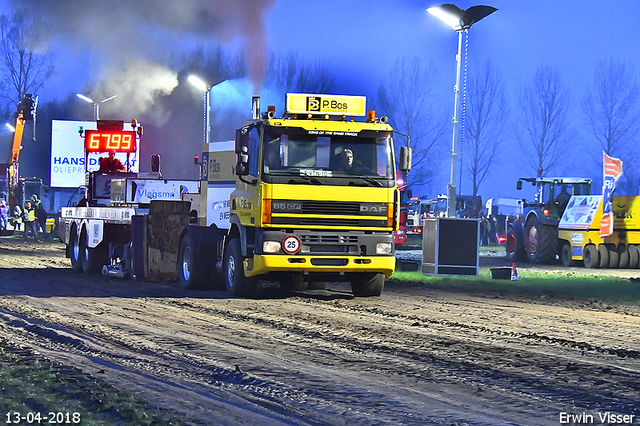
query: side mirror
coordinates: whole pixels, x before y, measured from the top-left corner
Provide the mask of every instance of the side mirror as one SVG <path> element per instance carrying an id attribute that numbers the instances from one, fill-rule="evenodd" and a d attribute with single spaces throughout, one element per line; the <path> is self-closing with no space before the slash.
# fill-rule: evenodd
<path id="1" fill-rule="evenodd" d="M 517 190 L 522 190 L 522 181 L 518 180 L 520 181 L 517 181 Z"/>
<path id="2" fill-rule="evenodd" d="M 412 156 L 412 152 L 411 148 L 405 147 L 401 147 L 400 152 L 400 171 L 407 172 L 411 171 Z"/>
<path id="3" fill-rule="evenodd" d="M 237 154 L 236 175 L 240 176 L 244 176 L 249 174 L 249 170 L 248 165 L 249 161 L 248 148 L 247 146 L 242 146 L 239 151 L 236 149 Z"/>
<path id="4" fill-rule="evenodd" d="M 154 172 L 160 172 L 160 155 L 152 155 L 151 158 L 151 171 Z"/>
<path id="5" fill-rule="evenodd" d="M 235 142 L 235 150 L 236 154 L 241 154 L 243 149 L 248 147 L 249 137 L 249 133 L 247 128 L 236 129 Z"/>

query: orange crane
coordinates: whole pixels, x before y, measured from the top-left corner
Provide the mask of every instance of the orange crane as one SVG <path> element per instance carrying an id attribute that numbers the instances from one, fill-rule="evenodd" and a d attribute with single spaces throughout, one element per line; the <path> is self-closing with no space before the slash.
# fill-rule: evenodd
<path id="1" fill-rule="evenodd" d="M 37 100 L 34 100 L 31 94 L 26 94 L 18 105 L 15 117 L 15 128 L 12 145 L 9 157 L 7 172 L 7 181 L 8 205 L 12 207 L 20 203 L 18 199 L 19 175 L 19 159 L 25 125 L 26 121 L 35 121 L 35 111 Z M 34 140 L 35 138 L 35 125 L 34 127 Z"/>

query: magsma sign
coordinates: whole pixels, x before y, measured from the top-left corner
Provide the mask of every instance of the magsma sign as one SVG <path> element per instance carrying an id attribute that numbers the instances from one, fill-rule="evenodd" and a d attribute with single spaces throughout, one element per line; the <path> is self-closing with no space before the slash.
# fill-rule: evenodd
<path id="1" fill-rule="evenodd" d="M 84 140 L 79 134 L 78 129 L 81 125 L 85 130 L 97 130 L 96 121 L 78 121 L 52 120 L 52 129 L 51 162 L 50 168 L 51 172 L 51 187 L 59 187 L 76 188 L 85 184 L 85 163 Z M 85 158 L 88 162 L 87 171 L 94 171 L 99 169 L 99 158 L 106 156 L 106 153 L 91 153 Z M 129 155 L 130 171 L 139 173 L 139 145 L 135 145 L 137 150 Z M 120 153 L 115 156 L 124 163 L 128 160 L 126 154 Z M 130 123 L 125 122 L 123 130 L 132 130 Z"/>

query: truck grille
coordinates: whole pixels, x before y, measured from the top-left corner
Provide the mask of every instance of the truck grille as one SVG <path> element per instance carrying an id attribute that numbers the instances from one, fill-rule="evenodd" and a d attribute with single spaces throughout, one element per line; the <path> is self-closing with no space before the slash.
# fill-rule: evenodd
<path id="1" fill-rule="evenodd" d="M 353 244 L 357 244 L 358 240 L 357 235 L 303 235 L 300 241 L 304 244 L 324 243 Z"/>
<path id="2" fill-rule="evenodd" d="M 301 226 L 309 225 L 322 226 L 345 227 L 387 227 L 386 217 L 384 220 L 362 219 L 332 218 L 295 217 L 272 217 L 271 223 L 281 225 L 303 225 Z"/>
<path id="3" fill-rule="evenodd" d="M 360 204 L 358 203 L 341 202 L 321 201 L 302 201 L 302 214 L 331 215 L 360 215 Z"/>

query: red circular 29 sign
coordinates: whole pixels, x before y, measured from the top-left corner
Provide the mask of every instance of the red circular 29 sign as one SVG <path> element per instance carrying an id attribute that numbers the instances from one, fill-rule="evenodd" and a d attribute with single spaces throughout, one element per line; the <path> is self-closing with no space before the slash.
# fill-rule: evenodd
<path id="1" fill-rule="evenodd" d="M 285 237 L 283 241 L 282 246 L 283 250 L 288 254 L 292 254 L 296 253 L 300 250 L 301 246 L 301 242 L 299 238 L 297 236 L 293 235 L 288 235 L 290 236 Z"/>

